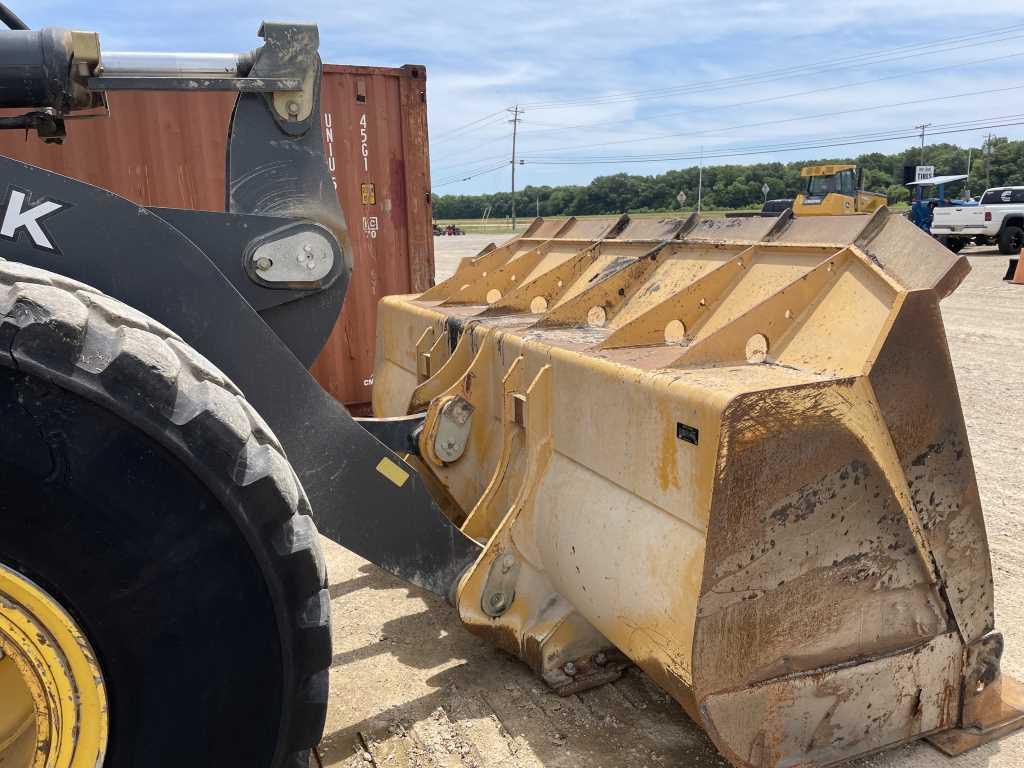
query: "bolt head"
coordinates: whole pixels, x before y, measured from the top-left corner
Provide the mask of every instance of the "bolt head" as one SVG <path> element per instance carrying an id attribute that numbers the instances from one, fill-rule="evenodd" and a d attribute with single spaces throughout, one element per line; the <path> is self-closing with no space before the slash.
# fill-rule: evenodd
<path id="1" fill-rule="evenodd" d="M 311 244 L 306 243 L 308 244 L 304 244 L 303 249 L 307 254 L 311 254 L 313 251 Z"/>
<path id="2" fill-rule="evenodd" d="M 266 257 L 262 257 L 257 260 L 255 267 L 256 266 L 257 271 L 265 271 L 271 268 L 273 264 L 272 260 Z"/>
<path id="3" fill-rule="evenodd" d="M 594 661 L 596 665 L 601 666 L 605 665 L 608 659 L 604 652 L 600 652 L 594 656 Z"/>
<path id="4" fill-rule="evenodd" d="M 287 110 L 290 115 L 296 115 L 299 113 L 300 109 L 299 103 L 295 101 L 291 101 L 287 103 Z"/>
<path id="5" fill-rule="evenodd" d="M 489 601 L 491 608 L 496 611 L 502 610 L 505 606 L 506 600 L 504 593 L 500 592 L 496 592 L 490 596 Z"/>
<path id="6" fill-rule="evenodd" d="M 568 676 L 574 676 L 577 672 L 575 664 L 572 662 L 566 662 L 563 666 L 563 672 Z"/>
<path id="7" fill-rule="evenodd" d="M 307 270 L 311 271 L 315 269 L 316 265 L 315 260 L 311 260 L 306 262 L 306 266 Z"/>

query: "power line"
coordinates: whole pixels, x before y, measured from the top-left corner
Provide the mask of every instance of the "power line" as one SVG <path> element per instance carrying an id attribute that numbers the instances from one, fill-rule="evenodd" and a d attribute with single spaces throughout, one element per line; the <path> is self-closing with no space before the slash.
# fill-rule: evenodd
<path id="1" fill-rule="evenodd" d="M 912 76 L 927 74 L 950 69 L 962 69 L 968 67 L 1022 56 L 1024 52 L 1016 52 L 999 56 L 923 69 L 915 70 L 874 78 L 779 95 L 697 109 L 677 110 L 669 112 L 657 113 L 638 118 L 628 118 L 610 121 L 599 121 L 537 131 L 524 130 L 524 135 L 533 136 L 542 133 L 549 133 L 564 130 L 605 126 L 636 122 L 648 122 L 656 118 L 684 115 L 691 115 L 784 100 L 797 97 L 850 88 Z"/>
<path id="2" fill-rule="evenodd" d="M 741 85 L 753 85 L 844 65 L 886 63 L 920 55 L 925 49 L 944 48 L 943 53 L 982 44 L 990 44 L 1020 37 L 1009 33 L 1024 29 L 1024 23 L 1002 28 L 851 56 L 824 62 L 689 84 L 668 88 L 610 94 L 594 99 L 583 99 L 561 102 L 535 102 L 535 108 L 552 108 L 556 105 L 570 106 L 591 103 L 598 104 L 637 99 L 644 96 L 657 97 L 685 93 L 696 93 Z M 693 110 L 676 111 L 623 120 L 556 126 L 536 131 L 528 129 L 524 133 L 528 135 L 643 121 L 683 114 L 689 115 L 781 100 L 830 91 L 849 88 L 915 75 L 927 74 L 953 68 L 962 68 L 1021 56 L 1024 52 L 1017 53 L 899 73 L 855 82 Z M 1010 90 L 1024 86 L 910 101 L 889 105 L 849 109 L 830 113 L 697 131 L 565 147 L 549 147 L 536 150 L 538 154 L 686 135 L 697 135 L 779 123 L 797 122 L 824 117 L 966 96 Z M 471 132 L 495 126 L 505 121 L 504 111 L 496 111 L 431 138 L 434 142 L 461 138 Z M 578 158 L 557 160 L 531 159 L 535 164 L 585 164 L 615 162 L 655 162 L 659 159 L 689 159 L 664 156 L 646 158 L 635 155 L 619 159 L 600 158 L 591 160 Z M 503 160 L 497 165 L 469 172 L 467 176 L 446 178 L 434 186 L 442 186 L 496 171 L 508 164 Z M 463 167 L 487 162 L 487 157 L 444 166 L 437 170 Z M 468 153 L 503 139 L 496 137 L 472 147 Z M 801 145 L 801 148 L 839 146 L 843 144 Z M 737 153 L 719 154 L 707 157 L 737 156 Z M 995 39 L 988 39 L 992 35 L 1003 35 Z M 887 140 L 903 137 L 894 136 Z"/>
<path id="3" fill-rule="evenodd" d="M 912 44 L 830 60 L 780 68 L 761 72 L 703 81 L 696 81 L 673 87 L 606 94 L 602 96 L 544 102 L 524 103 L 523 107 L 537 110 L 614 103 L 667 97 L 684 93 L 733 87 L 738 84 L 750 84 L 805 75 L 809 73 L 861 66 L 866 63 L 874 64 L 891 62 L 919 56 L 923 53 L 944 53 L 982 44 L 990 44 L 1020 37 L 1020 34 L 1010 34 L 1024 29 L 1024 23 L 922 43 Z M 1004 36 L 991 40 L 990 35 Z M 927 51 L 933 48 L 941 48 L 942 50 Z"/>
<path id="4" fill-rule="evenodd" d="M 475 131 L 485 129 L 503 123 L 504 119 L 504 110 L 500 116 L 480 124 L 470 127 L 463 126 L 464 129 L 457 133 L 447 133 L 436 139 L 432 138 L 431 141 L 435 143 L 441 143 L 464 138 Z"/>
<path id="5" fill-rule="evenodd" d="M 479 176 L 494 172 L 509 166 L 507 160 L 495 166 L 483 169 L 465 176 L 446 179 L 432 185 L 432 188 L 438 188 L 452 184 L 470 180 Z"/>
<path id="6" fill-rule="evenodd" d="M 451 171 L 456 169 L 474 166 L 478 166 L 482 163 L 498 161 L 507 158 L 506 154 L 475 158 L 462 163 L 453 164 L 436 168 L 432 168 L 432 173 L 437 173 L 443 171 Z M 502 141 L 507 141 L 507 136 L 501 137 Z"/>
<path id="7" fill-rule="evenodd" d="M 438 168 L 432 168 L 432 172 L 477 165 L 490 161 L 496 161 L 507 157 L 507 155 L 504 154 L 472 159 L 464 162 L 449 165 Z M 503 142 L 508 140 L 508 136 L 503 136 L 498 139 Z"/>
<path id="8" fill-rule="evenodd" d="M 464 177 L 453 179 L 432 185 L 432 188 L 438 188 L 461 182 L 465 182 L 483 175 L 488 174 L 507 167 L 507 163 L 503 163 L 499 165 L 488 169 L 482 170 Z"/>
<path id="9" fill-rule="evenodd" d="M 472 176 L 482 172 L 486 172 L 496 167 L 508 165 L 508 161 L 504 160 L 498 164 L 492 163 L 485 166 L 478 165 L 472 169 L 462 172 L 454 174 L 446 175 L 434 181 L 433 185 L 444 184 L 450 181 L 455 181 L 460 180 L 468 176 Z"/>
<path id="10" fill-rule="evenodd" d="M 911 133 L 879 135 L 870 138 L 833 141 L 821 143 L 766 147 L 750 147 L 735 151 L 709 154 L 702 152 L 698 155 L 686 154 L 676 156 L 607 158 L 591 160 L 524 160 L 523 162 L 539 165 L 582 165 L 616 163 L 650 163 L 698 159 L 717 159 L 756 155 L 773 154 L 810 149 L 816 149 L 863 145 L 909 138 L 917 138 L 918 134 L 916 129 Z M 945 135 L 1024 125 L 1024 114 L 1006 116 L 1006 120 L 1012 121 L 955 128 L 944 128 L 932 131 L 932 135 Z M 507 162 L 503 162 L 493 167 L 484 169 L 460 178 L 456 178 L 432 185 L 436 188 L 469 180 L 501 169 L 507 166 Z M 992 138 L 990 133 L 986 138 L 990 143 Z"/>
<path id="11" fill-rule="evenodd" d="M 504 110 L 499 110 L 478 119 L 441 133 L 435 138 L 439 139 L 443 137 L 458 133 L 466 129 L 497 116 L 501 116 L 504 114 Z"/>
<path id="12" fill-rule="evenodd" d="M 501 135 L 480 143 L 467 149 L 461 150 L 460 155 L 465 156 L 480 148 L 500 142 L 507 141 L 507 135 Z M 432 170 L 437 171 L 461 167 L 468 165 L 476 164 L 485 160 L 481 158 L 434 167 L 432 163 Z"/>
<path id="13" fill-rule="evenodd" d="M 971 95 L 983 95 L 1018 89 L 1023 86 L 1014 86 L 1004 89 L 991 89 L 962 94 L 934 97 L 891 104 L 857 108 L 794 118 L 789 118 L 694 131 L 690 131 L 579 145 L 545 147 L 535 150 L 530 154 L 539 154 L 622 144 L 680 136 L 695 136 L 746 128 L 773 125 L 872 110 L 965 97 Z M 917 71 L 877 79 L 846 84 L 762 99 L 758 99 L 710 108 L 669 114 L 693 114 L 792 98 L 824 91 L 852 87 L 923 72 Z M 1012 54 L 926 70 L 927 72 L 954 67 L 960 68 L 1023 55 L 1021 52 Z M 499 157 L 474 159 L 441 167 L 440 170 L 478 164 Z M 497 137 L 477 145 L 473 150 L 505 139 L 504 137 Z M 526 130 L 521 133 L 528 136 L 538 133 Z M 638 120 L 630 119 L 622 122 L 633 122 Z"/>
<path id="14" fill-rule="evenodd" d="M 947 52 L 984 43 L 989 44 L 1019 37 L 1010 33 L 1024 28 L 1024 23 L 999 29 L 982 31 L 968 35 L 951 37 L 929 42 L 905 45 L 890 49 L 796 67 L 790 67 L 709 81 L 691 83 L 673 88 L 634 92 L 634 94 L 699 92 L 743 85 L 761 84 L 812 72 L 835 69 L 835 65 L 861 63 L 865 59 L 876 59 L 868 63 L 884 63 L 920 55 L 923 49 L 945 46 L 958 42 L 963 44 L 938 52 Z M 650 120 L 662 117 L 690 114 L 766 102 L 889 80 L 913 74 L 926 74 L 952 68 L 959 68 L 1022 55 L 1016 53 L 1005 56 L 995 57 L 897 74 L 879 78 L 757 100 L 696 110 L 673 111 L 637 118 L 570 125 L 554 125 L 539 123 L 550 127 L 536 131 L 526 130 L 527 135 Z M 444 142 L 463 137 L 467 133 L 499 125 L 504 121 L 504 110 L 500 110 L 431 137 L 431 143 Z M 995 40 L 978 39 L 995 33 L 1005 35 Z M 916 51 L 912 54 L 891 58 L 892 53 Z M 537 108 L 548 108 L 543 102 L 539 102 Z M 588 100 L 578 100 L 581 106 Z M 497 138 L 481 144 L 493 143 Z"/>
<path id="15" fill-rule="evenodd" d="M 992 94 L 1024 89 L 1024 83 L 1012 86 L 923 98 L 835 111 L 759 122 L 724 126 L 696 131 L 688 131 L 665 134 L 642 136 L 618 140 L 560 147 L 534 149 L 531 154 L 539 154 L 633 143 L 641 141 L 648 141 L 685 136 L 697 136 L 743 129 L 811 120 L 882 109 L 888 109 L 947 100 Z"/>
<path id="16" fill-rule="evenodd" d="M 911 49 L 925 49 L 987 36 L 996 33 L 1009 36 L 995 40 L 977 40 L 953 49 L 997 42 L 1018 37 L 1009 33 L 1024 28 L 1024 24 L 991 30 L 987 30 L 969 35 L 946 38 L 930 42 L 912 44 L 821 62 L 814 62 L 804 65 L 789 65 L 783 68 L 705 81 L 696 81 L 679 86 L 644 91 L 626 92 L 618 94 L 607 94 L 597 99 L 615 98 L 629 100 L 648 94 L 673 94 L 677 92 L 687 92 L 691 90 L 703 90 L 710 86 L 715 88 L 730 87 L 738 82 L 780 76 L 785 77 L 805 74 L 808 69 L 815 71 L 835 69 L 836 64 L 861 64 L 863 59 L 878 59 L 874 63 L 883 63 L 889 60 L 881 57 Z M 545 108 L 554 104 L 576 105 L 594 101 L 595 97 L 551 102 L 528 103 L 523 105 L 536 109 Z M 922 50 L 915 50 L 913 56 L 921 55 Z M 901 55 L 900 59 L 913 57 Z"/>
<path id="17" fill-rule="evenodd" d="M 492 127 L 503 123 L 504 119 L 504 109 L 501 114 L 494 118 L 484 122 L 470 126 L 466 125 L 457 131 L 453 131 L 445 133 L 436 138 L 431 137 L 430 141 L 433 143 L 439 143 L 450 142 L 454 140 L 463 139 L 474 132 Z"/>
<path id="18" fill-rule="evenodd" d="M 815 138 L 810 137 L 772 144 L 742 144 L 721 148 L 726 151 L 710 155 L 705 153 L 705 157 L 731 156 L 742 150 L 790 151 L 805 148 L 814 148 L 819 142 L 852 141 L 863 139 L 884 140 L 891 138 L 919 138 L 919 127 L 915 126 L 912 130 L 907 128 L 899 128 L 844 135 Z M 612 162 L 627 160 L 643 162 L 670 159 L 692 159 L 696 156 L 691 149 L 683 154 L 678 152 L 640 155 L 636 154 L 616 156 L 608 155 L 581 157 L 525 159 L 536 164 L 558 159 L 561 163 L 588 164 L 605 161 Z M 1018 114 L 1004 115 L 933 125 L 938 129 L 963 128 L 969 130 L 987 127 L 976 125 L 990 121 L 1006 121 L 1024 119 L 1024 113 Z"/>
<path id="19" fill-rule="evenodd" d="M 723 158 L 798 151 L 803 150 L 855 145 L 919 137 L 919 130 L 916 126 L 913 130 L 903 129 L 872 133 L 856 134 L 844 137 L 833 137 L 819 140 L 809 139 L 774 145 L 737 147 L 729 151 L 711 153 L 703 152 L 703 158 Z M 661 162 L 697 159 L 698 155 L 691 151 L 686 153 L 642 156 L 633 155 L 613 157 L 607 156 L 589 158 L 539 159 L 523 158 L 526 163 L 538 165 L 587 165 Z M 983 118 L 976 120 L 934 125 L 930 136 L 969 132 L 994 128 L 1024 125 L 1024 114 Z M 1003 121 L 995 123 L 985 123 L 992 120 Z"/>

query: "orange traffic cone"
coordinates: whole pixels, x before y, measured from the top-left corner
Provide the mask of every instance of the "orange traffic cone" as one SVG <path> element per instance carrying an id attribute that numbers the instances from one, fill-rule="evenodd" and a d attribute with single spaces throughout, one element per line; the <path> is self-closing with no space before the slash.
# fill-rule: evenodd
<path id="1" fill-rule="evenodd" d="M 1016 259 L 1011 259 L 1011 265 L 1015 260 L 1016 264 L 1013 274 L 1011 281 L 1012 284 L 1024 284 L 1024 249 L 1022 249 L 1020 256 Z"/>

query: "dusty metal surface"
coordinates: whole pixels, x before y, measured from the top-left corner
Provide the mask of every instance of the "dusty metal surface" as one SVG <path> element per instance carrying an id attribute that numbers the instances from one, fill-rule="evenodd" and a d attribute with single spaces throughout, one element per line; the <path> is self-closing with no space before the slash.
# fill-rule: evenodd
<path id="1" fill-rule="evenodd" d="M 370 396 L 377 302 L 384 295 L 428 289 L 433 277 L 433 247 L 429 198 L 429 166 L 425 101 L 426 73 L 422 66 L 384 68 L 325 65 L 321 115 L 326 154 L 348 227 L 354 254 L 354 271 L 343 310 L 333 332 L 312 371 L 320 383 L 337 399 L 353 404 L 367 402 Z M 0 153 L 110 190 L 142 205 L 224 211 L 225 138 L 235 94 L 203 92 L 119 92 L 110 94 L 111 118 L 68 121 L 68 141 L 62 145 L 46 144 L 15 131 L 0 131 Z"/>
<path id="2" fill-rule="evenodd" d="M 381 303 L 374 407 L 381 416 L 426 409 L 428 423 L 441 398 L 458 394 L 474 406 L 470 439 L 460 460 L 428 470 L 453 519 L 487 548 L 460 586 L 457 605 L 465 626 L 522 658 L 556 690 L 617 647 L 675 697 L 736 766 L 826 765 L 958 726 L 978 690 L 963 688 L 965 652 L 993 641 L 991 568 L 972 464 L 937 304 L 967 273 L 966 263 L 885 210 L 872 216 L 696 221 L 656 224 L 630 221 L 538 222 L 519 238 L 459 265 L 453 277 L 419 297 L 393 297 Z M 519 563 L 510 606 L 483 611 L 494 564 L 510 556 Z"/>

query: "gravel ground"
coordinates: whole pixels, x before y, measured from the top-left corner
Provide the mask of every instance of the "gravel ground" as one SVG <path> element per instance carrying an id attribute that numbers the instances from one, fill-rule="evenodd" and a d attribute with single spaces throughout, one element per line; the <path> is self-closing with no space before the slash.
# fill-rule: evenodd
<path id="1" fill-rule="evenodd" d="M 439 282 L 453 274 L 460 260 L 465 257 L 477 255 L 480 251 L 490 243 L 500 244 L 508 239 L 510 235 L 492 235 L 469 234 L 461 236 L 443 236 L 434 238 L 435 262 L 435 281 Z"/>
<path id="2" fill-rule="evenodd" d="M 325 539 L 331 585 L 335 651 L 327 729 L 321 753 L 324 766 L 396 768 L 631 768 L 727 766 L 701 732 L 666 695 L 635 669 L 615 683 L 568 698 L 553 696 L 523 665 L 463 630 L 451 608 L 441 599 L 405 585 Z M 973 269 L 961 288 L 943 303 L 943 313 L 957 375 L 991 543 L 996 593 L 997 625 L 1007 638 L 1004 670 L 1024 680 L 1024 526 L 1019 515 L 1024 499 L 1024 476 L 1020 475 L 1020 438 L 1017 432 L 1024 422 L 1024 287 L 1001 282 L 1007 259 L 989 248 L 968 253 Z M 953 760 L 921 743 L 850 763 L 857 768 L 1016 768 L 1024 765 L 1024 734 L 1017 734 Z M 435 237 L 438 280 L 452 273 L 460 258 L 477 253 L 494 236 Z"/>

